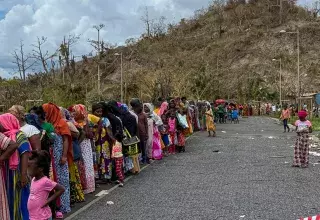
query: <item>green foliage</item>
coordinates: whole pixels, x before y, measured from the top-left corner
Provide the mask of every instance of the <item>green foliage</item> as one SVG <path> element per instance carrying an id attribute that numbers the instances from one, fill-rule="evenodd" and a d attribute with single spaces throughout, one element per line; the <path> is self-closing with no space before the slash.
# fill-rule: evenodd
<path id="1" fill-rule="evenodd" d="M 279 67 L 271 60 L 276 57 L 281 57 L 283 61 L 283 98 L 288 99 L 295 96 L 296 90 L 296 42 L 294 36 L 275 34 L 283 29 L 294 31 L 294 23 L 299 25 L 301 41 L 301 73 L 311 75 L 312 79 L 306 77 L 301 80 L 311 90 L 316 90 L 320 84 L 320 79 L 317 74 L 320 64 L 317 57 L 320 50 L 316 36 L 320 36 L 320 30 L 316 21 L 302 8 L 296 6 L 291 2 L 284 3 L 283 14 L 283 24 L 279 23 L 279 8 L 270 6 L 271 2 L 264 0 L 253 0 L 248 3 L 242 0 L 234 1 L 215 0 L 209 8 L 197 11 L 194 17 L 189 19 L 183 19 L 177 24 L 165 25 L 165 18 L 156 19 L 149 28 L 149 35 L 143 34 L 140 39 L 127 39 L 125 47 L 103 46 L 100 59 L 83 56 L 83 61 L 72 63 L 69 52 L 70 46 L 78 39 L 76 36 L 65 39 L 60 48 L 62 68 L 47 74 L 37 74 L 28 78 L 27 83 L 22 85 L 20 81 L 7 82 L 0 81 L 0 98 L 2 103 L 7 103 L 6 94 L 11 94 L 11 102 L 22 103 L 24 98 L 37 99 L 42 98 L 45 102 L 53 101 L 62 106 L 66 106 L 76 103 L 90 103 L 100 100 L 120 99 L 120 58 L 113 55 L 122 52 L 123 56 L 123 72 L 125 84 L 125 101 L 133 97 L 139 97 L 145 101 L 151 101 L 154 97 L 161 96 L 165 97 L 183 95 L 189 98 L 200 99 L 228 98 L 242 101 L 277 101 L 279 86 Z M 101 95 L 97 90 L 98 61 L 100 61 Z"/>

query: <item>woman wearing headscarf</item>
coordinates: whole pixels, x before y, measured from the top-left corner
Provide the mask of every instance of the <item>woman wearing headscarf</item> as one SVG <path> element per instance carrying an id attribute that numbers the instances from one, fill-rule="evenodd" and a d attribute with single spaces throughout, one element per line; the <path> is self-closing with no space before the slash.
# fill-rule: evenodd
<path id="1" fill-rule="evenodd" d="M 55 136 L 55 130 L 52 124 L 46 121 L 45 115 L 46 116 L 42 106 L 39 106 L 35 111 L 35 113 L 38 117 L 37 123 L 39 123 L 42 129 L 42 139 L 44 135 L 47 135 L 49 139 L 54 140 Z"/>
<path id="2" fill-rule="evenodd" d="M 312 125 L 310 121 L 306 119 L 306 118 L 308 114 L 306 111 L 303 110 L 297 113 L 299 118 L 295 123 L 297 135 L 296 141 L 294 149 L 294 156 L 293 167 L 298 167 L 307 168 L 309 163 L 309 146 L 310 144 L 309 135 L 312 131 Z"/>
<path id="3" fill-rule="evenodd" d="M 168 110 L 168 107 L 169 105 L 167 101 L 163 101 L 160 107 L 159 114 L 157 114 L 161 117 L 164 113 L 165 115 Z"/>
<path id="4" fill-rule="evenodd" d="M 117 141 L 122 142 L 123 136 L 123 127 L 121 119 L 112 113 L 112 111 L 106 102 L 101 102 L 100 105 L 102 105 L 103 109 L 102 113 L 102 117 L 106 118 L 110 121 L 112 132 L 113 137 L 117 139 Z"/>
<path id="5" fill-rule="evenodd" d="M 71 132 L 72 140 L 73 156 L 71 164 L 69 164 L 70 180 L 70 200 L 71 204 L 85 201 L 84 194 L 81 182 L 84 182 L 84 178 L 80 177 L 79 170 L 83 170 L 84 166 L 82 162 L 82 157 L 80 148 L 79 143 L 79 137 L 80 133 L 76 126 L 75 127 L 75 122 L 68 110 L 64 108 L 60 107 L 62 118 L 66 121 Z"/>
<path id="6" fill-rule="evenodd" d="M 7 111 L 10 113 L 15 116 L 18 120 L 20 124 L 20 130 L 25 134 L 29 141 L 33 150 L 40 150 L 41 148 L 41 142 L 40 137 L 41 135 L 39 129 L 33 125 L 28 124 L 25 119 L 25 112 L 26 114 L 24 107 L 19 105 L 14 105 Z"/>
<path id="7" fill-rule="evenodd" d="M 0 133 L 0 219 L 3 220 L 10 220 L 10 216 L 9 209 L 7 194 L 6 189 L 6 183 L 5 179 L 6 169 L 4 162 L 6 162 L 17 149 L 18 148 L 18 144 L 13 141 L 2 133 Z"/>
<path id="8" fill-rule="evenodd" d="M 46 114 L 46 120 L 54 126 L 56 135 L 54 143 L 53 152 L 53 164 L 54 164 L 53 168 L 54 180 L 65 187 L 65 191 L 57 202 L 57 205 L 60 206 L 60 211 L 63 213 L 67 213 L 71 211 L 70 204 L 69 166 L 72 165 L 73 161 L 72 142 L 71 133 L 67 123 L 62 117 L 61 112 L 58 106 L 52 103 L 47 103 L 42 106 L 44 111 Z M 59 217 L 61 213 L 57 213 Z"/>
<path id="9" fill-rule="evenodd" d="M 149 150 L 147 150 L 149 158 L 150 159 L 154 159 L 158 160 L 162 159 L 161 141 L 160 140 L 161 136 L 159 130 L 163 124 L 163 123 L 161 119 L 158 115 L 154 113 L 153 109 L 153 105 L 150 103 L 145 103 L 144 106 L 144 111 L 148 118 L 148 139 L 146 147 Z"/>
<path id="10" fill-rule="evenodd" d="M 31 150 L 30 144 L 28 140 L 22 131 L 20 131 L 20 125 L 18 120 L 13 114 L 7 113 L 0 116 L 0 131 L 8 137 L 19 145 L 17 150 L 12 154 L 9 160 L 9 165 L 6 171 L 6 188 L 9 207 L 10 215 L 11 220 L 29 220 L 29 215 L 27 207 L 28 198 L 30 193 L 30 187 L 28 179 L 27 171 L 28 163 L 28 154 Z"/>
<path id="11" fill-rule="evenodd" d="M 95 140 L 95 165 L 94 163 L 96 177 L 104 182 L 110 182 L 112 177 L 112 167 L 111 152 L 111 148 L 113 144 L 113 140 L 111 134 L 110 121 L 106 118 L 102 117 L 103 115 L 103 106 L 100 104 L 94 104 L 92 107 L 92 113 L 94 114 L 89 114 L 88 117 L 89 122 L 93 125 L 93 129 Z"/>
<path id="12" fill-rule="evenodd" d="M 83 177 L 84 181 L 83 185 L 84 193 L 86 194 L 91 193 L 95 191 L 95 180 L 94 173 L 93 158 L 92 149 L 93 133 L 90 131 L 88 119 L 88 114 L 85 106 L 81 104 L 78 104 L 73 106 L 69 109 L 74 118 L 76 122 L 78 127 L 81 131 L 79 140 L 80 144 L 82 159 L 84 167 L 84 172 L 81 176 Z"/>
<path id="13" fill-rule="evenodd" d="M 116 116 L 120 118 L 123 126 L 124 132 L 125 135 L 129 137 L 138 136 L 138 124 L 136 118 L 128 111 L 128 107 L 125 105 L 120 104 L 115 101 L 111 101 L 106 105 L 108 105 L 108 109 Z M 137 144 L 132 146 L 123 146 L 124 156 L 126 171 L 131 170 L 131 172 L 135 174 L 140 173 L 139 154 L 138 148 Z"/>

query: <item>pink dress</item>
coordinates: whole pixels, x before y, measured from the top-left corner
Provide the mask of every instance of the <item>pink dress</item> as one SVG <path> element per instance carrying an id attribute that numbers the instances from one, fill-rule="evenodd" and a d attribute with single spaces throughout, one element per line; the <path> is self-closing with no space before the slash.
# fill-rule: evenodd
<path id="1" fill-rule="evenodd" d="M 153 143 L 152 154 L 154 159 L 157 160 L 161 160 L 162 158 L 161 142 L 160 141 L 161 136 L 159 131 L 157 127 L 158 126 L 154 126 L 153 131 Z"/>
<path id="2" fill-rule="evenodd" d="M 43 207 L 47 200 L 50 192 L 54 189 L 57 184 L 58 183 L 56 183 L 45 176 L 38 180 L 35 180 L 35 178 L 32 179 L 29 198 L 28 203 L 28 208 L 30 220 L 46 220 L 51 218 L 52 216 L 51 210 L 49 206 L 47 206 Z"/>

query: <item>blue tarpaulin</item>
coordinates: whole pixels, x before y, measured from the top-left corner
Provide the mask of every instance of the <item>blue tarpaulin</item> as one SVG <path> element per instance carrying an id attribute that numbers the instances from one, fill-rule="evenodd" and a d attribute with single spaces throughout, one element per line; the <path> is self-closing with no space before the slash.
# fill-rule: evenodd
<path id="1" fill-rule="evenodd" d="M 316 93 L 316 97 L 315 100 L 317 105 L 320 105 L 320 93 L 318 93 L 317 95 Z"/>

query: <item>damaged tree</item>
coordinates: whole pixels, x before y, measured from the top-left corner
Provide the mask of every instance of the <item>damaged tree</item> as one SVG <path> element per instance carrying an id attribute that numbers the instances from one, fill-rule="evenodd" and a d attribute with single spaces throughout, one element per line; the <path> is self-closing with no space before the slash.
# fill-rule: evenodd
<path id="1" fill-rule="evenodd" d="M 12 54 L 14 58 L 14 59 L 13 63 L 17 65 L 18 71 L 20 75 L 20 79 L 24 81 L 26 81 L 26 74 L 28 69 L 35 65 L 36 61 L 32 60 L 33 61 L 29 60 L 33 57 L 29 54 L 25 54 L 24 51 L 24 45 L 22 39 L 20 42 L 20 48 L 14 51 Z"/>

